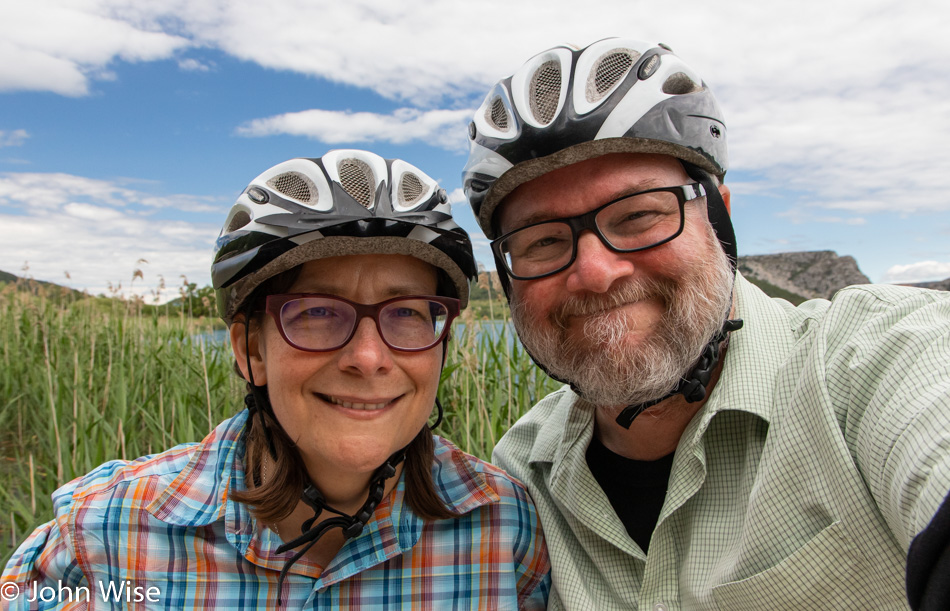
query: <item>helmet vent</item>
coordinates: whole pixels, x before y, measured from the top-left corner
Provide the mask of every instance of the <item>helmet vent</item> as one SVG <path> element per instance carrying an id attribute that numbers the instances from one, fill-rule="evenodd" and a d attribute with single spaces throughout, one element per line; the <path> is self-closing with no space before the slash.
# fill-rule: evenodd
<path id="1" fill-rule="evenodd" d="M 242 210 L 238 210 L 233 216 L 227 226 L 224 233 L 227 234 L 242 228 L 251 222 L 251 218 L 249 214 Z"/>
<path id="2" fill-rule="evenodd" d="M 487 118 L 494 127 L 501 131 L 507 131 L 509 127 L 509 117 L 502 100 L 500 97 L 496 97 L 491 104 Z"/>
<path id="3" fill-rule="evenodd" d="M 561 86 L 561 72 L 557 61 L 552 60 L 541 65 L 532 77 L 530 87 L 531 96 L 530 101 L 532 113 L 538 122 L 545 125 L 553 120 L 559 102 Z"/>
<path id="4" fill-rule="evenodd" d="M 426 189 L 419 177 L 411 173 L 405 173 L 400 182 L 398 192 L 398 198 L 400 202 L 406 205 L 415 204 L 423 194 Z"/>
<path id="5" fill-rule="evenodd" d="M 665 81 L 662 88 L 663 92 L 669 95 L 681 95 L 699 91 L 703 88 L 687 75 L 682 72 L 678 72 L 669 76 Z"/>
<path id="6" fill-rule="evenodd" d="M 632 50 L 624 50 L 622 51 L 613 51 L 600 58 L 595 68 L 589 76 L 586 91 L 587 101 L 593 103 L 603 98 L 627 73 L 640 56 L 639 52 Z"/>
<path id="7" fill-rule="evenodd" d="M 360 204 L 369 209 L 373 201 L 375 180 L 373 173 L 369 165 L 358 159 L 349 158 L 342 161 L 338 167 L 341 184 L 344 190 Z"/>
<path id="8" fill-rule="evenodd" d="M 313 205 L 317 203 L 318 197 L 318 192 L 311 180 L 302 174 L 297 172 L 286 172 L 268 180 L 267 184 L 278 192 L 292 199 L 308 204 Z"/>

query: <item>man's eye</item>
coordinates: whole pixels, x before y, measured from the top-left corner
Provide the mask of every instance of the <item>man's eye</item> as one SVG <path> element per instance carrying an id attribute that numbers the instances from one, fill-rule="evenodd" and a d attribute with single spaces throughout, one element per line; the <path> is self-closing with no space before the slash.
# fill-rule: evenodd
<path id="1" fill-rule="evenodd" d="M 549 236 L 538 239 L 529 246 L 529 249 L 535 249 L 549 247 L 557 244 L 563 241 L 561 238 L 554 236 Z"/>

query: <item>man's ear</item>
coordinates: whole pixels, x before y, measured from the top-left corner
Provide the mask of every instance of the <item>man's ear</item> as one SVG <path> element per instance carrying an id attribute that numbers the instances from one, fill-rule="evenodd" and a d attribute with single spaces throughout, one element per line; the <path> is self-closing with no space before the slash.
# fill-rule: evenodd
<path id="1" fill-rule="evenodd" d="M 730 202 L 731 194 L 730 189 L 725 184 L 721 184 L 718 188 L 728 213 L 729 213 L 731 217 L 731 206 Z"/>
<path id="2" fill-rule="evenodd" d="M 252 321 L 248 330 L 246 326 L 246 318 L 240 314 L 235 316 L 229 328 L 230 341 L 236 362 L 245 380 L 251 381 L 248 372 L 248 365 L 249 361 L 253 375 L 253 383 L 257 386 L 267 385 L 267 377 L 262 354 L 260 338 L 260 326 Z"/>

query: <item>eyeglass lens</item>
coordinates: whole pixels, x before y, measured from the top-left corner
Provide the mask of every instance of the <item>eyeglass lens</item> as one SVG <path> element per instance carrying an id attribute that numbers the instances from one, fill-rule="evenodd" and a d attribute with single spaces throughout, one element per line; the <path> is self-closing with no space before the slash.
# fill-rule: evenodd
<path id="1" fill-rule="evenodd" d="M 682 210 L 676 193 L 665 191 L 656 191 L 632 195 L 609 204 L 596 213 L 595 222 L 602 236 L 616 250 L 633 250 L 642 249 L 666 241 L 680 231 L 682 223 Z M 539 276 L 564 268 L 573 259 L 576 242 L 571 225 L 566 221 L 550 221 L 526 227 L 511 234 L 502 240 L 501 249 L 508 267 L 515 276 L 526 278 Z"/>
<path id="2" fill-rule="evenodd" d="M 359 321 L 356 309 L 349 303 L 329 297 L 303 297 L 289 300 L 280 308 L 280 321 L 286 338 L 299 348 L 313 350 L 332 350 L 342 347 L 349 339 Z M 444 304 L 434 301 L 416 298 L 393 301 L 377 309 L 375 316 L 378 329 L 384 341 L 392 348 L 413 350 L 431 347 L 440 340 L 449 316 L 448 310 Z"/>

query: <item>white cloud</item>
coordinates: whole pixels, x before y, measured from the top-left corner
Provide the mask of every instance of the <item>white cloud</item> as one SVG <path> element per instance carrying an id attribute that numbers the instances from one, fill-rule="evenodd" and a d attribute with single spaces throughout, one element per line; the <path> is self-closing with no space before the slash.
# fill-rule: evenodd
<path id="1" fill-rule="evenodd" d="M 813 205 L 858 215 L 900 207 L 905 213 L 950 210 L 950 199 L 935 197 L 950 166 L 950 149 L 943 141 L 950 132 L 950 85 L 945 66 L 950 64 L 950 39 L 943 31 L 950 7 L 935 0 L 908 3 L 897 0 L 840 0 L 834 3 L 783 0 L 755 5 L 736 1 L 712 5 L 698 0 L 685 0 L 669 11 L 644 1 L 599 0 L 591 10 L 579 11 L 574 1 L 512 2 L 486 0 L 474 11 L 467 3 L 361 0 L 346 2 L 291 0 L 271 3 L 266 12 L 250 0 L 220 4 L 205 0 L 179 0 L 169 3 L 112 3 L 136 25 L 154 27 L 177 15 L 177 32 L 192 41 L 274 69 L 290 70 L 364 88 L 419 109 L 472 107 L 496 80 L 511 73 L 530 55 L 565 41 L 584 45 L 605 36 L 622 34 L 667 42 L 705 77 L 719 98 L 729 130 L 733 173 L 748 171 L 786 191 L 795 190 Z M 407 117 L 313 110 L 274 117 L 244 127 L 263 133 L 298 133 L 330 142 L 405 141 L 413 130 L 444 148 L 462 148 L 462 136 L 451 137 L 452 119 L 434 126 L 421 120 L 436 118 L 428 113 Z M 715 40 L 695 32 L 716 32 Z M 261 32 L 280 32 L 280 36 L 261 36 Z M 468 119 L 460 110 L 458 124 Z"/>
<path id="2" fill-rule="evenodd" d="M 112 182 L 62 174 L 0 174 L 0 205 L 5 213 L 0 215 L 0 224 L 4 229 L 4 238 L 0 243 L 0 268 L 18 274 L 23 264 L 28 262 L 30 275 L 94 293 L 108 293 L 110 282 L 114 288 L 121 283 L 126 296 L 132 291 L 151 301 L 159 285 L 159 274 L 175 285 L 180 273 L 202 286 L 209 283 L 212 246 L 220 228 L 217 224 L 154 218 L 159 206 L 172 206 L 191 211 L 210 208 L 209 198 L 183 195 L 167 197 L 153 196 Z M 178 296 L 177 286 L 162 290 L 162 302 Z M 131 284 L 132 273 L 140 267 L 146 277 Z M 139 259 L 147 259 L 148 265 L 136 264 Z M 69 272 L 70 279 L 64 279 L 64 272 Z"/>
<path id="3" fill-rule="evenodd" d="M 26 130 L 20 129 L 19 129 L 8 132 L 0 129 L 0 147 L 18 146 L 22 145 L 29 136 Z"/>
<path id="4" fill-rule="evenodd" d="M 119 183 L 61 173 L 0 173 L 0 205 L 20 205 L 26 210 L 57 209 L 76 200 L 87 200 L 114 207 L 123 207 L 134 203 L 150 208 L 171 208 L 188 212 L 202 212 L 217 211 L 221 208 L 213 205 L 216 199 L 205 196 L 177 195 L 158 196 L 128 188 Z"/>
<path id="5" fill-rule="evenodd" d="M 167 221 L 162 227 L 172 231 L 155 231 L 155 224 L 148 219 L 128 212 L 111 209 L 103 216 L 81 205 L 71 204 L 62 213 L 39 216 L 0 215 L 0 223 L 4 228 L 6 237 L 0 245 L 0 259 L 3 269 L 19 275 L 21 266 L 28 262 L 30 276 L 89 291 L 93 294 L 108 294 L 110 282 L 114 287 L 121 283 L 127 294 L 130 288 L 137 294 L 150 299 L 150 291 L 158 289 L 160 274 L 169 282 L 183 274 L 200 286 L 210 283 L 210 269 L 213 243 L 219 228 L 215 225 Z M 133 271 L 142 268 L 145 277 L 129 287 Z M 177 289 L 166 287 L 162 301 L 177 297 Z M 137 265 L 137 261 L 143 258 L 149 261 L 149 265 Z M 64 279 L 64 272 L 69 272 L 70 279 Z M 195 239 L 195 233 L 201 234 L 201 239 Z M 181 230 L 181 235 L 176 235 L 175 229 Z"/>
<path id="6" fill-rule="evenodd" d="M 114 15 L 115 3 L 104 0 L 32 0 L 28 2 L 5 2 L 0 5 L 0 23 L 4 24 L 3 39 L 0 43 L 0 91 L 32 90 L 49 91 L 68 96 L 79 96 L 89 93 L 89 78 L 109 76 L 106 68 L 111 61 L 120 60 L 131 62 L 148 61 L 170 57 L 175 51 L 189 45 L 189 40 L 172 33 L 167 33 L 151 24 L 146 29 Z"/>
<path id="7" fill-rule="evenodd" d="M 179 68 L 185 71 L 196 72 L 209 72 L 211 69 L 211 65 L 203 63 L 193 58 L 187 58 L 179 61 L 178 64 Z"/>
<path id="8" fill-rule="evenodd" d="M 944 143 L 950 131 L 950 38 L 943 32 L 950 6 L 935 0 L 840 0 L 836 1 L 782 0 L 758 4 L 731 0 L 714 5 L 698 0 L 681 0 L 675 7 L 638 0 L 596 0 L 583 10 L 567 0 L 480 3 L 362 0 L 275 0 L 264 9 L 253 0 L 169 0 L 151 3 L 128 0 L 38 0 L 0 3 L 0 22 L 6 27 L 0 45 L 0 91 L 35 90 L 70 95 L 88 94 L 91 79 L 109 78 L 116 63 L 173 59 L 184 71 L 210 65 L 191 49 L 208 49 L 276 70 L 290 71 L 356 87 L 397 101 L 404 109 L 391 114 L 313 110 L 259 118 L 238 128 L 246 135 L 297 134 L 329 142 L 427 142 L 452 150 L 464 147 L 464 123 L 491 83 L 509 74 L 533 54 L 564 41 L 584 45 L 605 36 L 622 34 L 667 42 L 704 76 L 719 98 L 729 128 L 731 164 L 737 208 L 746 196 L 796 193 L 811 218 L 830 223 L 860 223 L 871 215 L 896 210 L 909 214 L 950 210 L 942 182 L 950 167 L 950 148 Z M 182 206 L 181 202 L 159 197 L 149 204 L 146 196 L 116 182 L 103 185 L 84 183 L 69 190 L 35 188 L 37 206 L 61 206 L 70 201 L 118 207 L 129 199 L 143 205 Z M 0 177 L 0 205 L 9 200 L 10 180 Z"/>
<path id="9" fill-rule="evenodd" d="M 472 110 L 436 110 L 424 111 L 404 107 L 388 115 L 366 112 L 332 111 L 315 109 L 253 120 L 239 127 L 236 133 L 246 136 L 267 136 L 277 134 L 286 134 L 304 136 L 331 144 L 362 142 L 388 142 L 401 145 L 415 140 L 450 150 L 466 150 L 468 145 L 464 127 L 470 119 Z"/>
<path id="10" fill-rule="evenodd" d="M 448 200 L 450 204 L 454 206 L 458 204 L 467 204 L 467 199 L 462 188 L 455 188 L 448 196 Z"/>
<path id="11" fill-rule="evenodd" d="M 950 262 L 941 262 L 930 260 L 904 265 L 894 265 L 885 272 L 882 282 L 893 283 L 909 283 L 939 280 L 950 278 Z"/>

